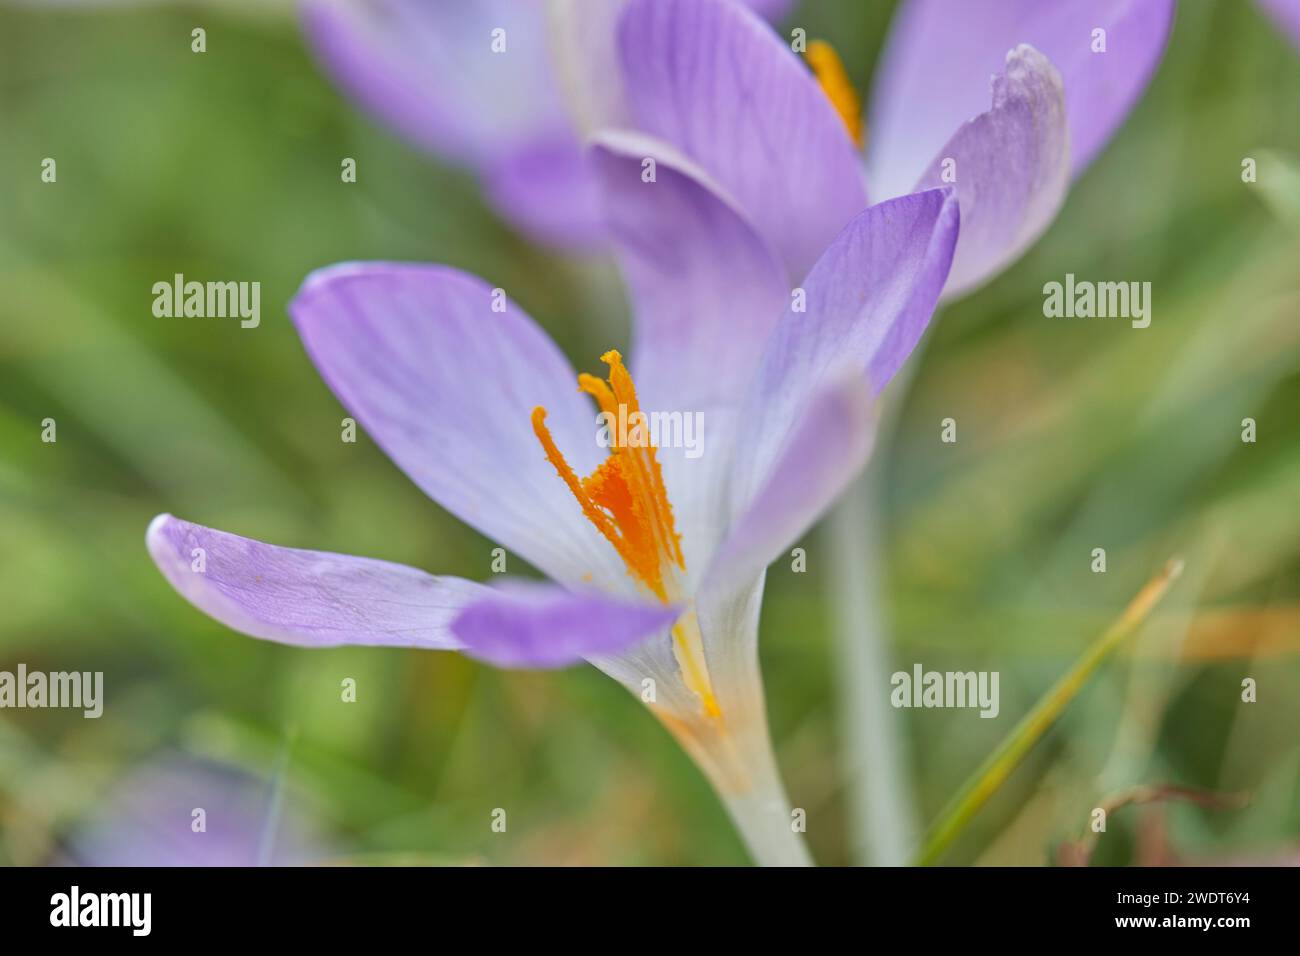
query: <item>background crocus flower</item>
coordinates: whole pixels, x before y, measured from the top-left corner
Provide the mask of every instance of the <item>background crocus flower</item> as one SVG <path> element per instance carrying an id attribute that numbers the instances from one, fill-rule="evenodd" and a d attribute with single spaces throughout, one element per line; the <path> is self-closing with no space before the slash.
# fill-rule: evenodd
<path id="1" fill-rule="evenodd" d="M 341 401 L 387 453 L 431 498 L 542 571 L 553 584 L 515 582 L 496 589 L 376 560 L 277 547 L 162 515 L 149 526 L 146 543 L 162 573 L 190 602 L 221 622 L 253 636 L 301 646 L 360 644 L 455 649 L 503 666 L 551 667 L 588 659 L 642 698 L 699 763 L 719 792 L 756 858 L 767 863 L 806 863 L 771 754 L 757 659 L 757 624 L 765 568 L 834 500 L 868 455 L 872 431 L 870 396 L 891 378 L 924 331 L 949 269 L 958 227 L 957 203 L 947 189 L 916 193 L 862 211 L 827 247 L 807 274 L 798 306 L 791 302 L 784 265 L 762 236 L 693 164 L 657 142 L 609 134 L 592 153 L 593 169 L 607 203 L 637 308 L 633 374 L 616 351 L 604 355 L 608 379 L 576 374 L 543 332 L 514 305 L 494 311 L 492 288 L 478 279 L 446 267 L 376 263 L 339 265 L 311 275 L 289 308 L 308 352 Z M 707 425 L 704 455 L 616 440 L 606 457 L 597 443 L 596 410 L 699 411 Z M 642 159 L 652 150 L 658 161 L 655 182 L 642 181 Z"/>
<path id="2" fill-rule="evenodd" d="M 1257 0 L 1258 4 L 1273 21 L 1278 29 L 1282 31 L 1294 46 L 1300 49 L 1300 0 Z"/>
<path id="3" fill-rule="evenodd" d="M 302 13 L 306 36 L 325 68 L 352 98 L 417 148 L 478 173 L 487 198 L 503 217 L 537 240 L 564 246 L 588 246 L 598 241 L 601 231 L 597 192 L 584 154 L 582 134 L 611 110 L 618 97 L 617 76 L 605 70 L 614 61 L 586 44 L 571 49 L 548 30 L 548 18 L 563 19 L 576 0 L 475 0 L 471 3 L 444 3 L 425 0 L 303 0 Z M 622 0 L 605 0 L 581 11 L 587 30 L 602 34 L 621 8 Z M 747 0 L 761 14 L 777 18 L 789 5 L 788 0 Z M 591 55 L 578 83 L 567 69 L 566 56 Z"/>
<path id="4" fill-rule="evenodd" d="M 1068 187 L 1114 133 L 1145 87 L 1165 46 L 1173 16 L 1173 0 L 1060 0 L 978 0 L 958 4 L 921 0 L 903 2 L 881 59 L 862 135 L 857 98 L 830 45 L 815 43 L 808 50 L 815 77 L 776 33 L 750 12 L 720 0 L 631 0 L 616 27 L 623 83 L 631 124 L 681 148 L 738 200 L 794 271 L 866 203 L 951 182 L 962 208 L 962 232 L 946 295 L 955 296 L 984 282 L 1020 255 L 1053 220 Z M 1094 53 L 1095 30 L 1105 30 L 1106 53 Z"/>
<path id="5" fill-rule="evenodd" d="M 325 859 L 330 854 L 318 833 L 300 812 L 285 812 L 279 788 L 283 781 L 260 778 L 236 766 L 178 753 L 156 758 L 132 771 L 107 792 L 94 813 L 71 833 L 61 863 L 66 865 L 196 867 L 271 865 L 291 867 Z"/>

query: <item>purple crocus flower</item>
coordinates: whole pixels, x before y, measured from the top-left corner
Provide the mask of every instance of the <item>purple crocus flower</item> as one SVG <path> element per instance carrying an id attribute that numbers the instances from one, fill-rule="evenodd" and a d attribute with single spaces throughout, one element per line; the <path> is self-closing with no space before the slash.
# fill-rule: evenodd
<path id="1" fill-rule="evenodd" d="M 72 833 L 60 865 L 107 866 L 219 867 L 265 865 L 289 866 L 327 859 L 329 852 L 311 824 L 302 815 L 281 812 L 276 781 L 263 780 L 235 766 L 181 754 L 172 754 L 154 760 L 132 771 L 105 795 L 96 812 Z"/>
<path id="2" fill-rule="evenodd" d="M 531 319 L 481 280 L 448 267 L 387 263 L 344 263 L 310 275 L 289 308 L 306 349 L 339 399 L 400 468 L 439 504 L 542 571 L 552 581 L 489 586 L 373 559 L 279 547 L 161 514 L 148 528 L 147 547 L 166 578 L 191 603 L 228 626 L 256 637 L 307 647 L 359 644 L 454 649 L 504 667 L 552 667 L 587 659 L 643 699 L 707 772 L 758 861 L 806 863 L 771 754 L 755 645 L 765 568 L 813 523 L 861 467 L 872 441 L 871 401 L 915 346 L 937 304 L 958 236 L 958 206 L 950 190 L 924 190 L 860 211 L 819 254 L 792 295 L 783 257 L 696 165 L 666 145 L 628 133 L 607 133 L 589 156 L 635 304 L 634 376 L 614 351 L 605 354 L 606 377 L 579 376 Z M 611 448 L 600 447 L 596 410 L 633 422 L 640 412 L 699 413 L 706 426 L 701 455 L 610 428 Z M 645 157 L 657 160 L 647 182 Z"/>
<path id="3" fill-rule="evenodd" d="M 308 40 L 327 70 L 352 98 L 412 144 L 436 156 L 477 172 L 493 208 L 528 235 L 554 245 L 593 246 L 601 235 L 599 200 L 584 151 L 583 134 L 605 124 L 621 107 L 612 60 L 586 39 L 607 34 L 624 0 L 476 0 L 460 3 L 431 0 L 302 0 L 303 23 Z M 789 6 L 790 0 L 745 0 L 759 14 L 776 18 Z M 566 68 L 573 55 L 593 56 L 580 73 Z M 600 76 L 590 85 L 591 68 Z"/>
<path id="4" fill-rule="evenodd" d="M 978 286 L 1018 257 L 1051 224 L 1072 179 L 1084 170 L 1121 123 L 1145 87 L 1163 51 L 1172 23 L 1173 0 L 965 0 L 903 0 L 882 57 L 866 122 L 864 154 L 858 99 L 831 47 L 812 42 L 807 52 L 815 77 L 776 33 L 747 10 L 718 0 L 630 0 L 616 27 L 622 83 L 630 125 L 676 145 L 736 199 L 798 277 L 810 258 L 867 202 L 951 183 L 960 202 L 962 229 L 946 295 L 954 296 Z"/>
<path id="5" fill-rule="evenodd" d="M 867 154 L 870 187 L 881 197 L 943 181 L 944 160 L 955 160 L 957 192 L 962 205 L 963 236 L 947 292 L 952 296 L 975 287 L 1015 260 L 1051 224 L 1071 182 L 1085 170 L 1116 131 L 1144 91 L 1162 55 L 1172 27 L 1174 0 L 1066 0 L 1045 4 L 1029 0 L 980 0 L 956 5 L 927 0 L 908 0 L 897 16 L 875 81 L 868 122 L 872 137 Z"/>

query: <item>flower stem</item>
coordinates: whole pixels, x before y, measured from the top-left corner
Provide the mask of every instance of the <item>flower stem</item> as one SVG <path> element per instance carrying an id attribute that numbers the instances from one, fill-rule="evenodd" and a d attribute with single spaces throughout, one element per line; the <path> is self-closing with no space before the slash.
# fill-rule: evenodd
<path id="1" fill-rule="evenodd" d="M 755 863 L 761 866 L 812 866 L 812 861 L 802 837 L 794 830 L 792 813 L 784 792 L 766 793 L 755 791 L 745 794 L 722 796 L 723 801 Z"/>
<path id="2" fill-rule="evenodd" d="M 732 711 L 727 721 L 703 717 L 689 721 L 678 720 L 662 712 L 657 714 L 709 779 L 756 864 L 763 866 L 812 866 L 812 861 L 802 837 L 804 816 L 791 806 L 780 779 L 759 695 L 756 705 L 741 712 Z"/>
<path id="3" fill-rule="evenodd" d="M 871 466 L 844 494 L 825 530 L 831 547 L 829 587 L 833 612 L 832 630 L 837 680 L 837 706 L 842 727 L 842 763 L 847 790 L 852 862 L 859 865 L 906 866 L 917 832 L 906 750 L 898 714 L 878 688 L 889 686 L 890 652 L 880 611 L 880 547 L 873 514 L 877 473 Z"/>

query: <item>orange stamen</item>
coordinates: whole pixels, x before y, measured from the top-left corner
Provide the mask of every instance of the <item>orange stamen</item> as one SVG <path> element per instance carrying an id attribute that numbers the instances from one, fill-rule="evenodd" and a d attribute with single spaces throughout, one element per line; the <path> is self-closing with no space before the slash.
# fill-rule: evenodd
<path id="1" fill-rule="evenodd" d="M 666 604 L 678 599 L 678 573 L 686 571 L 683 551 L 653 442 L 632 437 L 635 420 L 644 421 L 634 384 L 617 351 L 611 350 L 600 357 L 609 367 L 608 382 L 584 373 L 578 377 L 579 390 L 591 395 L 602 412 L 612 416 L 610 454 L 592 474 L 580 479 L 564 458 L 545 423 L 546 410 L 539 406 L 533 410 L 530 420 L 546 456 L 577 501 L 587 519 L 616 550 L 631 577 Z M 697 694 L 707 715 L 720 718 L 720 710 L 711 686 L 698 627 L 690 613 L 672 628 L 674 651 L 687 686 Z M 627 423 L 629 434 L 622 434 L 622 425 Z"/>
<path id="2" fill-rule="evenodd" d="M 856 147 L 862 148 L 864 140 L 861 100 L 850 79 L 842 61 L 832 46 L 824 41 L 816 40 L 809 43 L 805 56 L 820 86 L 839 116 Z"/>
<path id="3" fill-rule="evenodd" d="M 665 574 L 674 568 L 685 571 L 684 559 L 655 448 L 649 441 L 623 443 L 619 428 L 611 427 L 611 454 L 591 475 L 579 480 L 564 458 L 545 425 L 546 409 L 539 407 L 532 412 L 532 425 L 547 457 L 579 503 L 584 514 L 617 551 L 631 575 L 665 603 L 671 600 Z M 579 375 L 579 388 L 594 398 L 602 411 L 614 417 L 614 422 L 628 421 L 641 412 L 633 383 L 617 351 L 609 351 L 601 358 L 610 368 L 608 383 L 588 374 Z"/>

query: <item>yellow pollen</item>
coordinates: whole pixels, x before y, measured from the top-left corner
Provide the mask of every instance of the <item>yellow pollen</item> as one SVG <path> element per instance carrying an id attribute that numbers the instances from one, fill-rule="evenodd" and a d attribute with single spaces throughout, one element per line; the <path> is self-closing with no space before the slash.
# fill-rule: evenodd
<path id="1" fill-rule="evenodd" d="M 624 435 L 619 427 L 610 427 L 611 453 L 592 474 L 579 480 L 559 450 L 545 424 L 546 410 L 538 406 L 532 413 L 532 426 L 549 460 L 578 502 L 584 514 L 617 551 L 632 576 L 666 604 L 670 601 L 670 589 L 666 575 L 686 568 L 654 445 L 647 440 L 635 440 L 636 427 Z M 617 351 L 609 351 L 601 358 L 609 367 L 609 382 L 584 374 L 579 376 L 579 389 L 593 397 L 601 411 L 613 417 L 614 423 L 629 422 L 642 418 L 635 389 Z"/>
<path id="2" fill-rule="evenodd" d="M 592 396 L 601 412 L 609 415 L 610 454 L 590 475 L 580 478 L 564 458 L 545 423 L 546 409 L 536 406 L 531 415 L 531 424 L 546 456 L 577 501 L 585 517 L 615 549 L 632 577 L 663 603 L 673 603 L 679 595 L 678 576 L 685 571 L 685 561 L 654 445 L 648 439 L 634 384 L 617 351 L 611 350 L 600 357 L 610 370 L 607 381 L 588 374 L 578 375 L 579 390 Z M 706 714 L 713 718 L 721 715 L 709 678 L 699 629 L 693 612 L 683 616 L 672 629 L 674 652 L 686 684 L 700 699 Z"/>
<path id="3" fill-rule="evenodd" d="M 814 40 L 808 46 L 805 56 L 824 93 L 838 114 L 855 146 L 862 148 L 864 140 L 861 100 L 850 79 L 840 58 L 832 46 L 824 41 Z"/>

